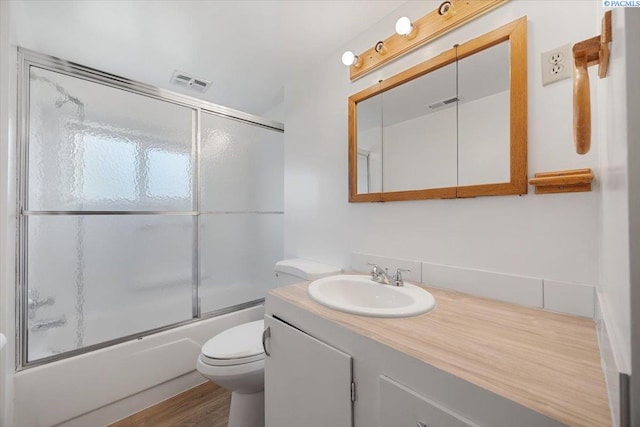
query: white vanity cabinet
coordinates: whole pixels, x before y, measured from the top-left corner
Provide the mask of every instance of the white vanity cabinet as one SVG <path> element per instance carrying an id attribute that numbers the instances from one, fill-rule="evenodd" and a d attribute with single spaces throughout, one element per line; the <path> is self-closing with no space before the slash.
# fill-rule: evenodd
<path id="1" fill-rule="evenodd" d="M 266 354 L 265 361 L 265 427 L 351 427 L 353 422 L 351 393 L 352 375 L 352 358 L 347 354 L 274 317 L 266 316 L 264 342 Z"/>
<path id="2" fill-rule="evenodd" d="M 437 403 L 421 395 L 401 384 L 385 376 L 380 376 L 380 413 L 381 427 L 477 427 L 477 425 Z"/>
<path id="3" fill-rule="evenodd" d="M 566 425 L 436 367 L 379 340 L 383 334 L 403 326 L 401 320 L 395 319 L 379 321 L 376 329 L 373 320 L 366 319 L 367 323 L 357 323 L 361 318 L 351 318 L 329 309 L 320 308 L 307 297 L 306 287 L 294 285 L 269 292 L 265 307 L 265 327 L 269 329 L 265 337 L 265 347 L 270 355 L 265 357 L 265 403 L 266 427 L 441 427 L 558 427 Z M 362 326 L 354 331 L 356 324 Z M 416 330 L 416 340 L 420 337 Z M 352 383 L 354 399 L 352 403 Z"/>

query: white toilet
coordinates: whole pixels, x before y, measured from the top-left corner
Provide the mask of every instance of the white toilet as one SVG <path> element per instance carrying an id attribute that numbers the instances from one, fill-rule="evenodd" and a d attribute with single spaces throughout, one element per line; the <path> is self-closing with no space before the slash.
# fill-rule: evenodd
<path id="1" fill-rule="evenodd" d="M 264 350 L 262 346 L 262 335 L 264 328 L 264 319 L 235 326 L 226 330 L 210 339 L 204 344 L 196 365 L 197 369 L 204 377 L 232 392 L 228 427 L 264 427 Z M 291 259 L 278 262 L 275 267 L 276 286 L 282 286 L 341 273 L 342 269 L 302 259 Z"/>

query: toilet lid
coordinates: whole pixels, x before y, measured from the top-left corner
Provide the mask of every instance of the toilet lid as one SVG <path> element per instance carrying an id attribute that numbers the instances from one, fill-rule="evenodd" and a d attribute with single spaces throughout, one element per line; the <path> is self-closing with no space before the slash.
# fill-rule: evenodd
<path id="1" fill-rule="evenodd" d="M 226 330 L 210 339 L 205 343 L 202 349 L 202 354 L 209 359 L 233 359 L 244 358 L 263 354 L 262 341 L 262 335 L 264 328 L 264 320 L 261 320 L 239 325 Z"/>

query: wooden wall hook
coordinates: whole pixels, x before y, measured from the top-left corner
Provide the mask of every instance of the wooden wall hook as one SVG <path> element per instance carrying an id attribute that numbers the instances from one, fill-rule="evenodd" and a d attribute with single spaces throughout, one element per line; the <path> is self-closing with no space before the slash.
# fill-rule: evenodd
<path id="1" fill-rule="evenodd" d="M 577 154 L 585 154 L 589 152 L 591 143 L 591 122 L 590 91 L 588 71 L 588 67 L 597 64 L 599 65 L 598 74 L 600 78 L 606 77 L 608 68 L 610 52 L 609 44 L 612 40 L 611 17 L 611 11 L 607 11 L 602 20 L 602 30 L 601 35 L 576 43 L 573 47 L 574 66 L 573 75 L 573 106 L 574 138 Z"/>

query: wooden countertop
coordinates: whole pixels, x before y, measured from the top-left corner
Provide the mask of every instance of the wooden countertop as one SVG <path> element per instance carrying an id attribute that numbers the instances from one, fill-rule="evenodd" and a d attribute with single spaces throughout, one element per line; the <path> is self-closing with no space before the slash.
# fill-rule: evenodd
<path id="1" fill-rule="evenodd" d="M 415 317 L 391 319 L 363 317 L 332 310 L 311 300 L 307 293 L 308 282 L 270 290 L 271 295 L 325 318 L 390 347 L 560 422 L 572 426 L 611 426 L 610 413 L 594 323 L 591 319 L 556 313 L 446 290 L 424 286 L 436 298 L 437 306 L 431 313 Z"/>

